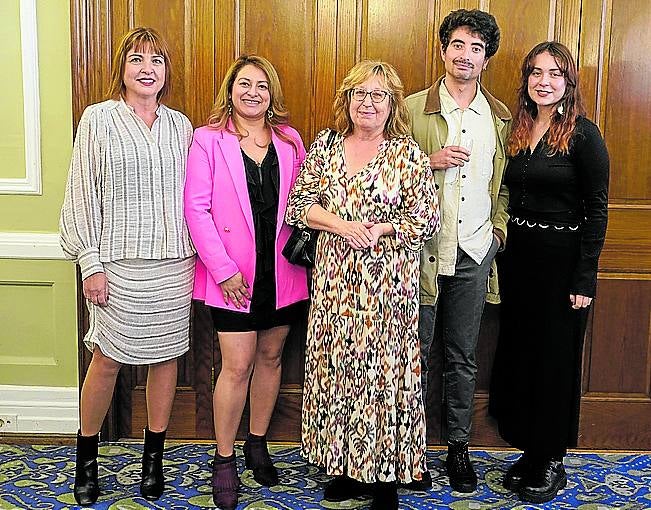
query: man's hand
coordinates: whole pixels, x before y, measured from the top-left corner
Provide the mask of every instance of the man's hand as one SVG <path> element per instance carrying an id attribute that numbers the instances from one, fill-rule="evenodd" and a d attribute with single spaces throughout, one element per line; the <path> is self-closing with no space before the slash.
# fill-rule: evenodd
<path id="1" fill-rule="evenodd" d="M 430 165 L 433 170 L 445 170 L 449 168 L 464 166 L 465 162 L 469 162 L 470 151 L 461 146 L 449 146 L 437 152 L 430 154 L 429 158 L 430 160 Z"/>

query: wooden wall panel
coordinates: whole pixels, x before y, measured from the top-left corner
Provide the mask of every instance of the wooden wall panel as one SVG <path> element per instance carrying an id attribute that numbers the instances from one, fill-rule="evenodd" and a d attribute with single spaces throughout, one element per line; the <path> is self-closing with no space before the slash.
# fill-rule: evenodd
<path id="1" fill-rule="evenodd" d="M 609 147 L 612 164 L 611 184 L 610 199 L 642 202 L 651 207 L 651 177 L 648 170 L 651 166 L 651 90 L 648 83 L 651 72 L 651 60 L 646 56 L 651 47 L 651 6 L 647 0 L 612 1 L 611 34 L 606 93 L 603 99 L 606 106 L 604 133 Z"/>
<path id="2" fill-rule="evenodd" d="M 497 53 L 490 61 L 487 69 L 482 76 L 482 81 L 495 96 L 507 104 L 511 111 L 515 112 L 516 100 L 516 92 L 520 84 L 520 69 L 523 58 L 535 44 L 553 37 L 554 23 L 552 16 L 555 12 L 551 7 L 556 3 L 551 0 L 524 0 L 518 3 L 518 8 L 514 9 L 514 4 L 509 0 L 491 0 L 489 10 L 495 17 L 501 30 L 501 42 Z"/>
<path id="3" fill-rule="evenodd" d="M 611 204 L 609 211 L 609 220 L 606 240 L 600 261 L 600 267 L 601 271 L 618 272 L 642 272 L 651 273 L 651 207 L 638 205 L 616 204 Z M 617 171 L 611 167 L 611 172 Z M 650 170 L 644 170 L 648 174 Z"/>
<path id="4" fill-rule="evenodd" d="M 316 34 L 316 7 L 313 3 L 300 0 L 266 0 L 263 10 L 260 3 L 255 1 L 240 0 L 239 23 L 240 53 L 256 53 L 269 59 L 277 69 L 284 90 L 286 102 L 292 117 L 292 124 L 302 133 L 309 133 L 311 124 L 313 99 L 313 84 L 315 76 L 314 62 Z"/>
<path id="5" fill-rule="evenodd" d="M 645 397 L 651 401 L 651 277 L 645 280 L 636 279 L 622 274 L 617 279 L 609 275 L 599 281 L 598 296 L 595 302 L 592 334 L 586 350 L 587 363 L 584 387 L 586 396 L 604 395 L 608 394 L 620 396 Z"/>
<path id="6" fill-rule="evenodd" d="M 434 2 L 430 0 L 403 0 L 399 2 L 388 2 L 381 0 L 368 0 L 364 2 L 366 9 L 363 15 L 362 27 L 361 53 L 363 58 L 380 59 L 388 62 L 396 68 L 402 80 L 407 94 L 426 88 L 430 85 L 433 63 L 436 57 L 434 53 L 434 41 L 432 29 L 434 18 Z M 397 33 L 401 43 L 396 43 Z M 390 27 L 387 26 L 387 20 L 391 20 Z"/>

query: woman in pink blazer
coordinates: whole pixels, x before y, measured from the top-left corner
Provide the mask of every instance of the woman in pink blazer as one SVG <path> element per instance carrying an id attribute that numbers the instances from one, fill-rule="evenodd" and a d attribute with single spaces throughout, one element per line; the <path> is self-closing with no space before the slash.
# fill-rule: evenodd
<path id="1" fill-rule="evenodd" d="M 203 301 L 210 307 L 220 344 L 222 368 L 215 385 L 213 400 L 217 446 L 213 465 L 212 488 L 214 504 L 223 509 L 236 508 L 239 481 L 233 446 L 250 384 L 250 431 L 244 446 L 245 461 L 259 484 L 270 486 L 278 484 L 278 473 L 269 456 L 266 443 L 266 433 L 280 386 L 282 349 L 291 323 L 305 313 L 308 295 L 306 269 L 289 263 L 280 253 L 292 230 L 284 221 L 287 198 L 306 153 L 299 133 L 287 124 L 288 117 L 278 76 L 270 62 L 259 56 L 244 56 L 237 59 L 227 72 L 206 126 L 197 129 L 189 152 L 185 192 L 185 216 L 198 256 L 196 267 L 193 297 Z"/>

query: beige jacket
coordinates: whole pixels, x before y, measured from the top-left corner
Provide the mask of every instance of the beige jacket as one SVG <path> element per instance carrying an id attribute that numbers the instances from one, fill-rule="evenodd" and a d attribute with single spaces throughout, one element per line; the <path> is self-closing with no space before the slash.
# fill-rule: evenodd
<path id="1" fill-rule="evenodd" d="M 482 85 L 481 90 L 490 105 L 495 127 L 497 144 L 493 164 L 493 175 L 491 181 L 491 219 L 495 234 L 501 239 L 503 248 L 506 238 L 508 215 L 506 211 L 508 203 L 508 190 L 502 182 L 507 160 L 505 146 L 512 118 L 507 106 L 492 96 Z M 406 100 L 412 119 L 412 135 L 422 150 L 430 154 L 443 148 L 447 138 L 447 124 L 441 113 L 439 91 L 443 78 L 442 77 L 429 88 L 409 96 Z M 438 234 L 426 243 L 421 256 L 421 277 L 420 300 L 421 304 L 435 304 L 438 292 L 437 280 L 438 266 Z M 496 265 L 493 260 L 488 283 L 488 291 L 486 300 L 490 303 L 499 303 L 499 290 Z M 443 194 L 444 172 L 435 171 L 434 174 L 440 209 L 444 214 L 445 206 L 445 198 Z"/>

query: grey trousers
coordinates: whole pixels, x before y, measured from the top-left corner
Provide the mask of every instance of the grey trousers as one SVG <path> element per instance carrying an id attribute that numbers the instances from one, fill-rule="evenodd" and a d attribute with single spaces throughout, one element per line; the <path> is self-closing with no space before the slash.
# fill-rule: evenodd
<path id="1" fill-rule="evenodd" d="M 499 247 L 497 240 L 493 239 L 492 246 L 480 265 L 459 248 L 454 276 L 438 276 L 438 297 L 436 305 L 420 305 L 419 316 L 419 336 L 421 347 L 421 373 L 424 402 L 427 395 L 427 382 L 431 363 L 430 352 L 433 344 L 436 316 L 440 313 L 440 324 L 444 346 L 443 395 L 446 407 L 447 441 L 468 441 L 470 436 L 477 367 L 475 353 L 487 290 L 487 282 L 491 264 Z"/>

